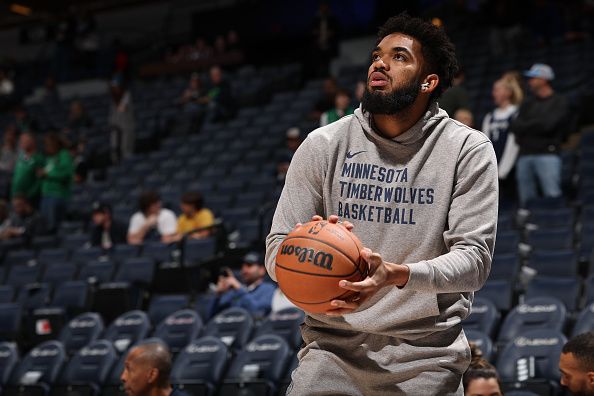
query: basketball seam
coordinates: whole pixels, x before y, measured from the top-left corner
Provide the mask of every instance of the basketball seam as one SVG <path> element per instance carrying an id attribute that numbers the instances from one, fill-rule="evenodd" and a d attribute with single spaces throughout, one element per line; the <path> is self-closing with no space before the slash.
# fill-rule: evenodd
<path id="1" fill-rule="evenodd" d="M 275 265 L 285 270 L 289 271 L 306 275 L 321 277 L 343 278 L 351 276 L 356 273 L 355 272 L 359 271 L 355 268 L 353 272 L 346 274 L 335 275 L 329 274 L 319 274 L 307 272 L 290 268 L 286 267 L 282 265 L 275 261 Z"/>
<path id="2" fill-rule="evenodd" d="M 304 302 L 290 297 L 289 295 L 285 294 L 287 298 L 297 303 L 307 305 L 317 305 L 327 303 L 340 298 L 352 292 L 353 291 L 348 290 L 338 296 L 334 297 L 330 299 L 319 302 Z"/>
<path id="3" fill-rule="evenodd" d="M 363 278 L 367 277 L 367 271 L 364 272 L 359 269 L 359 265 L 355 265 L 356 269 Z M 347 234 L 354 244 L 358 246 L 358 245 L 353 237 L 352 233 L 353 232 L 347 229 Z M 359 258 L 359 262 L 362 260 L 361 255 Z M 346 227 L 345 228 L 346 230 Z"/>

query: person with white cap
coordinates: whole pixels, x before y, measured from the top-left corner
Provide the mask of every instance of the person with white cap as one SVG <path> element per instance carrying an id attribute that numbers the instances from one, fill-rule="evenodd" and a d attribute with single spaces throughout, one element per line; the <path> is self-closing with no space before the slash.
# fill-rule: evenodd
<path id="1" fill-rule="evenodd" d="M 549 65 L 537 63 L 523 74 L 528 78 L 528 86 L 534 97 L 522 104 L 517 117 L 512 123 L 511 129 L 515 134 L 520 151 L 516 166 L 516 173 L 518 192 L 521 207 L 525 208 L 527 203 L 531 200 L 537 198 L 539 189 L 544 197 L 556 198 L 562 196 L 561 183 L 561 159 L 559 155 L 560 146 L 566 136 L 569 117 L 569 109 L 567 99 L 554 91 L 551 82 L 555 77 L 553 70 Z"/>

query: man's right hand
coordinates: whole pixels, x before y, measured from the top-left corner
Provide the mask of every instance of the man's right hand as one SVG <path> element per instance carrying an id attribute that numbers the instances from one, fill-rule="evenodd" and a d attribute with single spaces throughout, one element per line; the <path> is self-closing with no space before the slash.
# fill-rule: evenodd
<path id="1" fill-rule="evenodd" d="M 328 218 L 328 222 L 334 224 L 338 224 L 339 222 L 339 217 L 336 215 L 330 215 Z M 351 231 L 354 228 L 353 224 L 347 221 L 345 221 L 341 223 L 347 230 Z M 322 216 L 318 215 L 314 215 L 311 220 L 312 221 L 321 221 L 325 219 Z M 297 223 L 294 227 L 292 231 L 293 231 L 302 226 L 304 224 L 300 223 Z"/>

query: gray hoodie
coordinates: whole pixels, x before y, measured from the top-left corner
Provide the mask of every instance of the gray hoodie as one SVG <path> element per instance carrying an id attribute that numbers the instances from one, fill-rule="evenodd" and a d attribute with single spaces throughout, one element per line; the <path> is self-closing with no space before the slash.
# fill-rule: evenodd
<path id="1" fill-rule="evenodd" d="M 326 218 L 333 213 L 355 225 L 353 231 L 361 240 L 363 245 L 380 254 L 385 261 L 409 265 L 410 281 L 402 288 L 385 286 L 355 312 L 339 317 L 314 314 L 306 316 L 308 326 L 337 328 L 409 339 L 415 339 L 452 327 L 468 316 L 474 292 L 482 287 L 489 274 L 496 234 L 498 194 L 497 166 L 493 147 L 485 135 L 451 119 L 434 102 L 423 117 L 409 130 L 394 139 L 383 138 L 370 127 L 370 115 L 358 108 L 354 114 L 310 133 L 293 157 L 267 240 L 266 265 L 270 276 L 275 279 L 275 256 L 279 245 L 295 224 L 308 222 L 315 213 Z"/>

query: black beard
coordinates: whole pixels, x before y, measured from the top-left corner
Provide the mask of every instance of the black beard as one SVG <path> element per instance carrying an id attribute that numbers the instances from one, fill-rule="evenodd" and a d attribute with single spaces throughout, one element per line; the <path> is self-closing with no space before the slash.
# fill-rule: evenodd
<path id="1" fill-rule="evenodd" d="M 370 91 L 367 86 L 362 98 L 362 106 L 364 110 L 372 114 L 376 114 L 395 115 L 409 108 L 415 101 L 419 94 L 419 82 L 417 79 L 402 87 L 395 90 L 391 93 L 386 94 L 380 91 Z"/>

